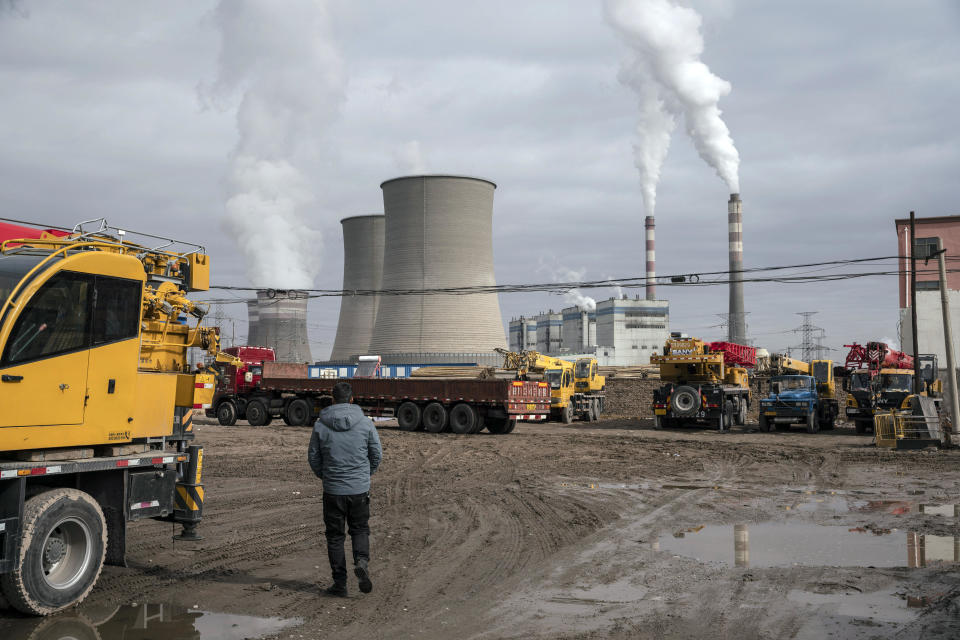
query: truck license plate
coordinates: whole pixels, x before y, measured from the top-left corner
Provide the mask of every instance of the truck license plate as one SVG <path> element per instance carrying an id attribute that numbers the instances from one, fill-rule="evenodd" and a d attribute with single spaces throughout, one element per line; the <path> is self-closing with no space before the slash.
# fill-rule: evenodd
<path id="1" fill-rule="evenodd" d="M 777 412 L 773 411 L 766 411 L 764 414 L 764 415 L 769 416 L 775 416 Z"/>
<path id="2" fill-rule="evenodd" d="M 535 411 L 537 405 L 533 403 L 529 403 L 527 404 L 526 405 L 526 410 L 529 411 Z"/>
<path id="3" fill-rule="evenodd" d="M 666 415 L 666 409 L 655 409 L 655 415 Z"/>
<path id="4" fill-rule="evenodd" d="M 854 414 L 858 413 L 858 409 L 850 408 L 848 408 L 847 411 L 848 414 Z"/>

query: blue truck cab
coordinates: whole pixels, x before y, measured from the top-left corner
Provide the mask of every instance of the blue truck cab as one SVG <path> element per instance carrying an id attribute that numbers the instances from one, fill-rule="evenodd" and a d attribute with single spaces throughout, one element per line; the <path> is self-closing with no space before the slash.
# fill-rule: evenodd
<path id="1" fill-rule="evenodd" d="M 761 431 L 772 431 L 774 427 L 786 429 L 795 424 L 804 425 L 809 433 L 816 433 L 822 428 L 832 430 L 837 412 L 836 399 L 828 397 L 830 393 L 821 394 L 822 386 L 815 377 L 807 375 L 783 375 L 769 378 L 769 393 L 760 399 L 759 422 Z"/>

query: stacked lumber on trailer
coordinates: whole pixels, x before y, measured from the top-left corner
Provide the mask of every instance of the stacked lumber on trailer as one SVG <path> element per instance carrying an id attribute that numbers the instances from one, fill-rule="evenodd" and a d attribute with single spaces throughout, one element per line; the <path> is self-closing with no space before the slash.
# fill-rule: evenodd
<path id="1" fill-rule="evenodd" d="M 461 379 L 486 379 L 495 377 L 495 371 L 492 367 L 469 366 L 458 367 L 446 366 L 440 366 L 432 367 L 431 366 L 418 368 L 411 373 L 411 377 L 426 378 Z"/>
<path id="2" fill-rule="evenodd" d="M 659 367 L 656 365 L 640 365 L 636 366 L 603 366 L 599 367 L 599 374 L 609 378 L 615 378 L 619 379 L 630 378 L 637 378 L 641 379 L 652 378 L 659 378 Z"/>

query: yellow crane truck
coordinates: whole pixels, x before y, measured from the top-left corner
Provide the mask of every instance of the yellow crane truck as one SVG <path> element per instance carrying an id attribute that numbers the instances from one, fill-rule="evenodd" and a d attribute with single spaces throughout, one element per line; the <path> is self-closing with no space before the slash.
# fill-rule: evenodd
<path id="1" fill-rule="evenodd" d="M 551 391 L 551 402 L 550 419 L 570 424 L 576 416 L 585 421 L 596 421 L 605 409 L 605 377 L 599 375 L 597 362 L 595 358 L 586 357 L 580 358 L 573 362 L 532 351 L 511 352 L 503 349 L 496 349 L 504 358 L 503 368 L 515 372 L 518 379 L 526 379 L 529 372 L 542 374 L 545 381 L 549 383 Z"/>
<path id="2" fill-rule="evenodd" d="M 704 424 L 714 426 L 720 431 L 729 430 L 733 424 L 743 425 L 752 399 L 747 369 L 756 365 L 756 348 L 727 342 L 707 342 L 672 332 L 664 347 L 663 354 L 651 356 L 651 363 L 659 365 L 661 379 L 665 383 L 653 392 L 654 428 Z"/>
<path id="3" fill-rule="evenodd" d="M 186 350 L 198 346 L 223 361 L 216 329 L 198 326 L 206 309 L 186 298 L 189 292 L 209 289 L 209 260 L 202 247 L 139 233 L 136 244 L 126 239 L 127 234 L 99 220 L 79 224 L 70 232 L 3 225 L 0 247 L 0 453 L 0 591 L 7 604 L 26 614 L 46 615 L 78 603 L 91 591 L 105 563 L 124 566 L 126 523 L 144 518 L 182 523 L 179 539 L 196 540 L 204 495 L 201 477 L 203 448 L 194 444 L 193 411 L 209 405 L 214 389 L 214 373 L 190 372 Z"/>

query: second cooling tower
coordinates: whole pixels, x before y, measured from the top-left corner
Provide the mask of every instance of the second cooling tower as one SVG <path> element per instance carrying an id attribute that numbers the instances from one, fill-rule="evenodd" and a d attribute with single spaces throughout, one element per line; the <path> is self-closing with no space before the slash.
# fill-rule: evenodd
<path id="1" fill-rule="evenodd" d="M 362 293 L 380 290 L 382 283 L 384 248 L 384 215 L 367 215 L 346 218 L 341 220 L 344 244 L 344 261 L 343 288 L 346 293 L 341 299 L 340 316 L 335 340 L 330 360 L 354 360 L 357 356 L 372 353 L 369 349 L 374 329 L 379 302 L 379 296 Z M 354 291 L 359 294 L 350 295 Z"/>
<path id="2" fill-rule="evenodd" d="M 382 290 L 432 290 L 448 288 L 490 287 L 495 285 L 492 245 L 492 209 L 495 184 L 488 180 L 459 176 L 432 175 L 402 177 L 382 182 L 385 218 L 385 241 Z M 381 295 L 369 352 L 378 355 L 476 353 L 488 353 L 507 346 L 496 292 L 462 295 L 444 294 L 422 295 Z"/>

